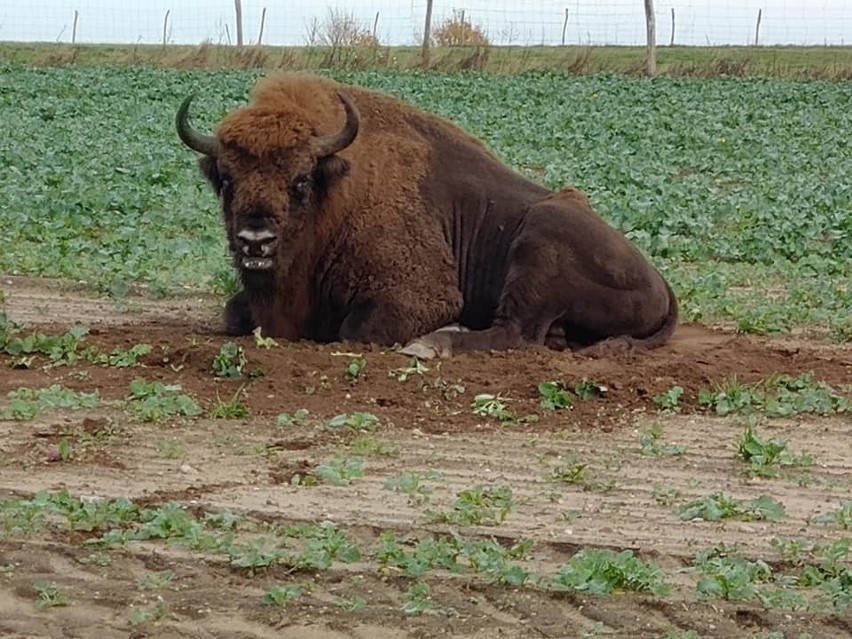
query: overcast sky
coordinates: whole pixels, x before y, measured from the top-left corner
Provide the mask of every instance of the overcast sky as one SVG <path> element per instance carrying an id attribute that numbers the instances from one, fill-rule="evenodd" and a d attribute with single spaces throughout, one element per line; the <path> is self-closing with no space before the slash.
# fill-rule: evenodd
<path id="1" fill-rule="evenodd" d="M 162 43 L 164 18 L 169 10 L 167 39 L 174 44 L 196 44 L 208 39 L 215 43 L 234 40 L 234 0 L 16 0 L 0 0 L 0 41 L 71 41 L 74 11 L 78 9 L 77 41 L 84 43 Z M 675 43 L 688 45 L 753 43 L 758 12 L 761 8 L 760 44 L 849 44 L 852 40 L 852 0 L 655 0 L 658 43 L 669 44 L 672 30 L 671 9 L 675 8 Z M 481 26 L 494 44 L 560 44 L 567 9 L 566 43 L 573 44 L 643 44 L 645 36 L 643 0 L 435 0 L 433 24 L 438 24 L 456 8 L 463 9 L 474 24 Z M 325 19 L 330 7 L 352 12 L 370 30 L 378 13 L 377 34 L 382 44 L 413 44 L 422 36 L 426 0 L 334 0 L 330 2 L 266 0 L 243 0 L 245 42 L 257 42 L 262 8 L 268 8 L 263 43 L 304 45 L 312 18 Z"/>

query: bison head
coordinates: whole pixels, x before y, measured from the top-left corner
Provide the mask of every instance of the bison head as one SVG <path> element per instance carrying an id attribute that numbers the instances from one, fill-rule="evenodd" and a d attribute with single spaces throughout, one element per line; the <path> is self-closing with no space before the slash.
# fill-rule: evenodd
<path id="1" fill-rule="evenodd" d="M 283 110 L 249 107 L 236 112 L 224 120 L 216 136 L 202 134 L 194 130 L 188 122 L 188 112 L 193 96 L 187 96 L 176 114 L 176 126 L 179 137 L 188 147 L 202 154 L 200 166 L 221 201 L 229 243 L 236 265 L 245 272 L 271 272 L 277 265 L 284 269 L 288 260 L 288 246 L 313 219 L 329 187 L 349 170 L 349 162 L 335 155 L 353 142 L 359 130 L 359 112 L 346 94 L 338 93 L 346 113 L 346 121 L 341 131 L 321 136 L 313 132 L 303 117 L 295 117 Z"/>

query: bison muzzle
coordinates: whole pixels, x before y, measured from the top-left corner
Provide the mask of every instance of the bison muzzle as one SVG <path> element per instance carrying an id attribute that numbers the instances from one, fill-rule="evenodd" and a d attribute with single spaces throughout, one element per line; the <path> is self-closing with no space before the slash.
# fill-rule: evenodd
<path id="1" fill-rule="evenodd" d="M 220 200 L 229 248 L 243 288 L 225 305 L 225 330 L 230 334 L 248 334 L 259 326 L 265 335 L 294 340 L 371 342 L 384 345 L 407 344 L 401 352 L 426 358 L 482 350 L 502 350 L 543 343 L 570 348 L 655 348 L 668 341 L 678 321 L 677 298 L 661 275 L 629 241 L 595 212 L 584 194 L 572 188 L 554 192 L 520 175 L 501 162 L 483 143 L 450 122 L 387 95 L 309 75 L 277 73 L 259 81 L 248 105 L 227 115 L 212 136 L 192 129 L 187 118 L 192 96 L 185 99 L 176 115 L 177 132 L 184 144 L 201 154 L 199 165 Z"/>

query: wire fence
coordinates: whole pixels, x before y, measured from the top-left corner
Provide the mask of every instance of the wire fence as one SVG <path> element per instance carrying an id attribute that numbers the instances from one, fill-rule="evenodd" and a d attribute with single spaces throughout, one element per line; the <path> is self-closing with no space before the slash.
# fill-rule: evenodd
<path id="1" fill-rule="evenodd" d="M 427 0 L 334 0 L 329 4 L 317 2 L 262 0 L 241 0 L 241 29 L 238 25 L 234 0 L 44 0 L 37 3 L 26 0 L 3 0 L 0 7 L 0 41 L 39 42 L 182 44 L 236 44 L 241 35 L 245 44 L 309 46 L 333 14 L 346 17 L 381 45 L 421 45 L 426 24 Z M 658 0 L 654 4 L 657 45 L 844 45 L 852 41 L 852 0 Z M 430 24 L 433 30 L 450 20 L 462 18 L 494 45 L 645 45 L 646 25 L 643 0 L 433 0 Z"/>

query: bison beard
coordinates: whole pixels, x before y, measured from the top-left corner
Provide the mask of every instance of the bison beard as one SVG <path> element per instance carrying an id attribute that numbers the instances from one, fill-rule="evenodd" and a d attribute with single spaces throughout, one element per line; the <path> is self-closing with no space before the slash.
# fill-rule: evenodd
<path id="1" fill-rule="evenodd" d="M 425 358 L 489 349 L 500 350 L 545 343 L 595 353 L 662 346 L 672 334 L 678 321 L 678 303 L 668 283 L 625 237 L 595 213 L 585 195 L 571 187 L 554 193 L 509 169 L 479 141 L 453 124 L 386 95 L 308 75 L 278 74 L 260 80 L 249 104 L 225 117 L 214 136 L 196 133 L 188 124 L 189 97 L 177 112 L 177 129 L 183 143 L 202 154 L 200 166 L 220 199 L 229 242 L 244 287 L 225 305 L 225 330 L 230 334 L 248 334 L 258 325 L 265 335 L 294 339 L 408 344 L 400 352 Z"/>

